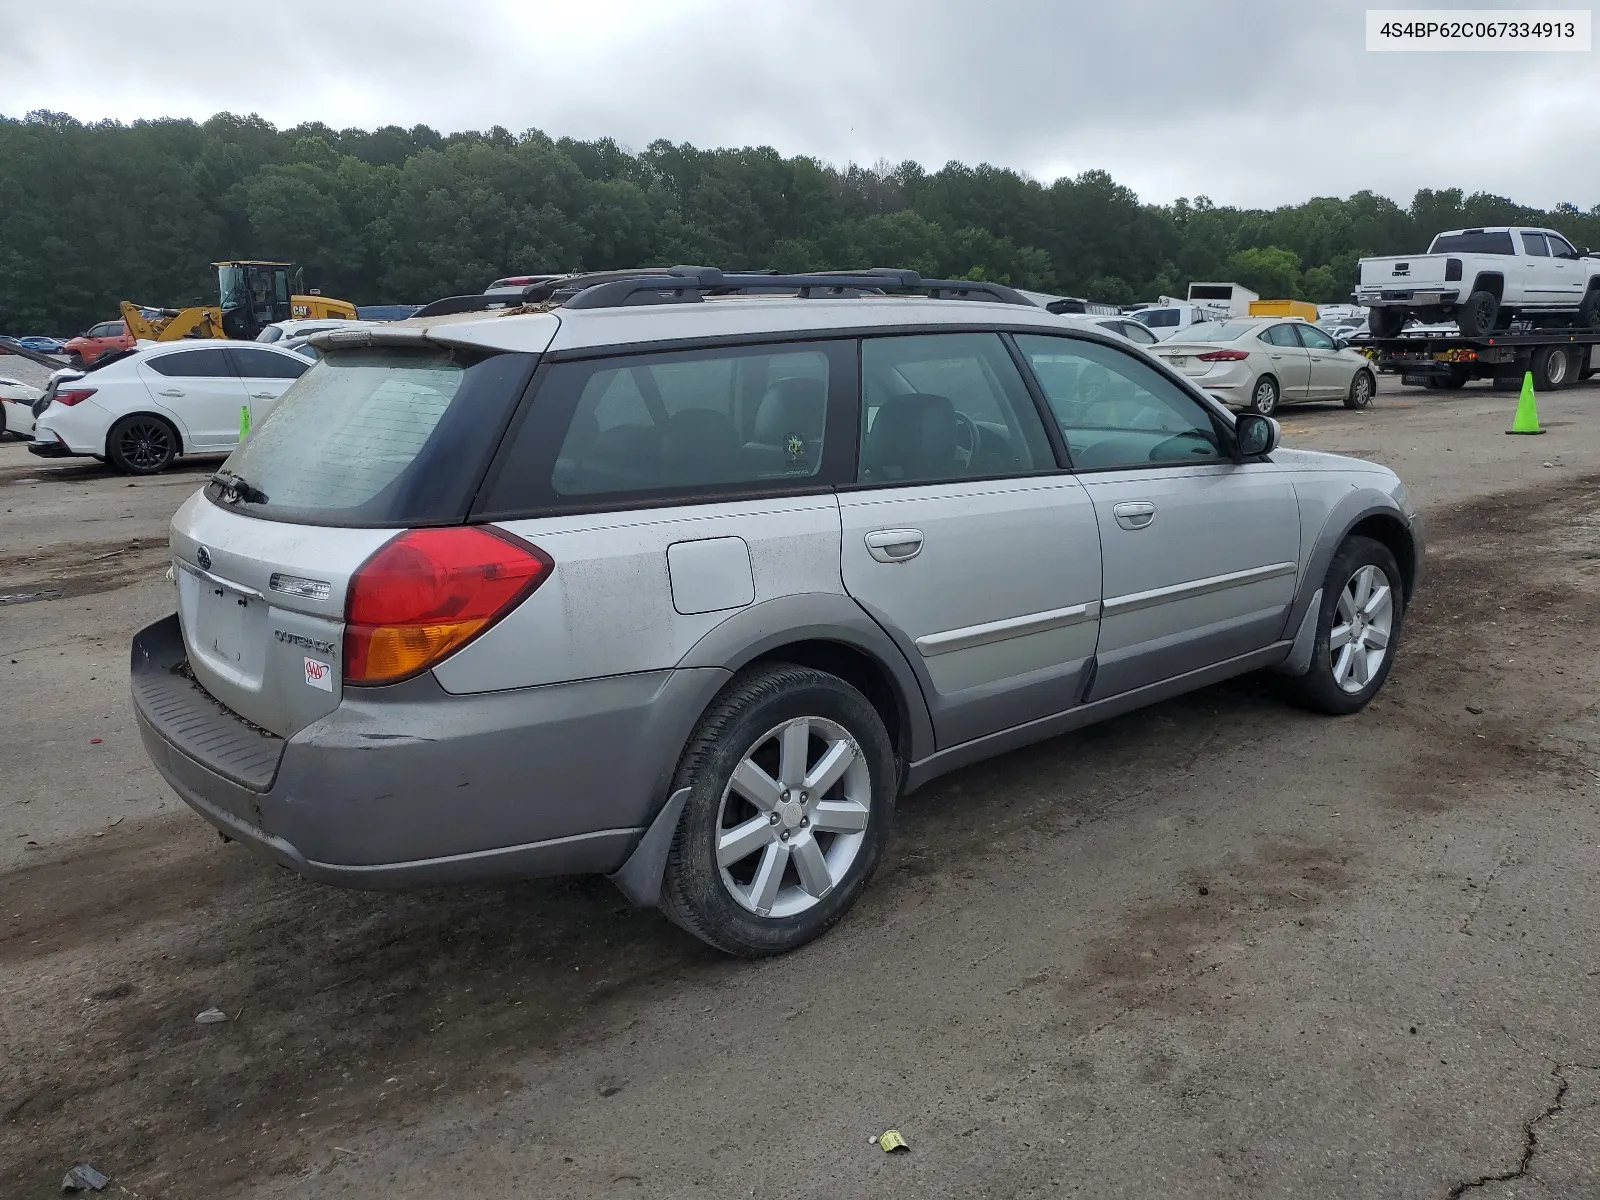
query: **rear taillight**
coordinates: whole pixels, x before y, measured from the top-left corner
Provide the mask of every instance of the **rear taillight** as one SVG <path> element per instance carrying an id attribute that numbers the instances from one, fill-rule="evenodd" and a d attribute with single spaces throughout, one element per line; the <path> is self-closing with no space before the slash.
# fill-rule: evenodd
<path id="1" fill-rule="evenodd" d="M 98 389 L 92 388 L 80 388 L 76 389 L 61 389 L 54 393 L 53 399 L 58 403 L 64 406 L 73 406 L 95 394 Z"/>
<path id="2" fill-rule="evenodd" d="M 1199 362 L 1217 362 L 1240 361 L 1249 358 L 1248 352 L 1236 349 L 1223 349 L 1200 354 L 1196 356 Z"/>
<path id="3" fill-rule="evenodd" d="M 492 626 L 544 582 L 554 569 L 553 560 L 541 550 L 504 531 L 487 526 L 410 530 L 387 542 L 358 569 L 349 585 L 346 608 L 344 680 L 351 685 L 388 684 L 418 674 Z"/>
<path id="4" fill-rule="evenodd" d="M 1445 277 L 1446 281 L 1460 281 L 1462 277 L 1463 266 L 1461 260 L 1456 258 L 1448 258 L 1445 267 Z"/>

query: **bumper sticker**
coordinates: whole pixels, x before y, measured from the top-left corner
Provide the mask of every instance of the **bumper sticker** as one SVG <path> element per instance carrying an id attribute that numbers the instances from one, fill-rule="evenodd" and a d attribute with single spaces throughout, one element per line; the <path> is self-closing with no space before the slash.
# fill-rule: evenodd
<path id="1" fill-rule="evenodd" d="M 333 688 L 331 665 L 305 656 L 304 661 L 305 681 L 308 686 L 332 693 Z"/>

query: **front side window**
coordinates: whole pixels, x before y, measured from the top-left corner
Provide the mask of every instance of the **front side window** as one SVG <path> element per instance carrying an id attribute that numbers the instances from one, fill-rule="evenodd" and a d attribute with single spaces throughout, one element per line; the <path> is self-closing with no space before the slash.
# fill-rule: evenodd
<path id="1" fill-rule="evenodd" d="M 216 377 L 232 378 L 236 375 L 222 348 L 182 351 L 153 357 L 148 360 L 148 366 L 154 371 L 164 376 L 193 378 Z"/>
<path id="2" fill-rule="evenodd" d="M 1551 254 L 1544 233 L 1523 232 L 1520 236 L 1526 253 L 1531 256 L 1547 257 Z"/>
<path id="3" fill-rule="evenodd" d="M 1016 341 L 1031 365 L 1064 436 L 1074 469 L 1099 470 L 1212 462 L 1225 458 L 1224 444 L 1215 419 L 1205 407 L 1135 355 L 1106 346 L 1062 337 L 1018 334 Z"/>
<path id="4" fill-rule="evenodd" d="M 1557 257 L 1572 259 L 1579 257 L 1574 247 L 1561 237 L 1553 233 L 1548 235 L 1548 243 L 1552 254 Z"/>
<path id="5" fill-rule="evenodd" d="M 1309 350 L 1330 351 L 1337 349 L 1335 342 L 1325 332 L 1310 325 L 1303 325 L 1290 328 L 1292 332 L 1298 332 L 1301 341 Z"/>
<path id="6" fill-rule="evenodd" d="M 1156 343 L 1159 339 L 1141 324 L 1134 322 L 1124 322 L 1122 328 L 1125 336 L 1137 343 L 1147 345 Z"/>
<path id="7" fill-rule="evenodd" d="M 919 483 L 1023 474 L 1056 469 L 1045 429 L 1024 382 L 999 335 L 994 332 L 873 338 L 862 342 L 862 403 L 858 481 L 865 484 Z"/>

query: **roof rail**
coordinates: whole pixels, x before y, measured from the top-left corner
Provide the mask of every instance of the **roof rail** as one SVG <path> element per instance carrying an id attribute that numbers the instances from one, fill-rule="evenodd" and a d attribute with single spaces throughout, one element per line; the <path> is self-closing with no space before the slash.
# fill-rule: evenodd
<path id="1" fill-rule="evenodd" d="M 924 292 L 937 299 L 982 299 L 1031 306 L 1025 298 L 1009 287 L 984 281 L 924 279 L 914 270 L 879 268 L 866 270 L 786 274 L 755 272 L 726 273 L 715 267 L 680 266 L 662 270 L 617 273 L 620 277 L 590 284 L 582 277 L 564 282 L 553 294 L 557 298 L 571 290 L 566 309 L 611 308 L 634 304 L 698 303 L 708 295 L 793 293 L 805 299 L 817 294 L 832 296 Z"/>

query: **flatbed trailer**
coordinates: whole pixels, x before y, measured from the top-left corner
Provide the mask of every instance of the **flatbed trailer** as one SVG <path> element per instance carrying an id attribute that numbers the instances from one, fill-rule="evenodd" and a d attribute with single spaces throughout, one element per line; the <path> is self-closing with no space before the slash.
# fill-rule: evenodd
<path id="1" fill-rule="evenodd" d="M 1556 390 L 1600 372 L 1600 330 L 1558 329 L 1494 332 L 1478 337 L 1464 337 L 1455 332 L 1419 332 L 1363 341 L 1361 348 L 1382 371 L 1400 373 L 1403 384 L 1441 389 L 1458 389 L 1473 379 L 1488 378 L 1503 386 L 1519 385 L 1526 374 L 1532 372 L 1536 391 Z"/>

